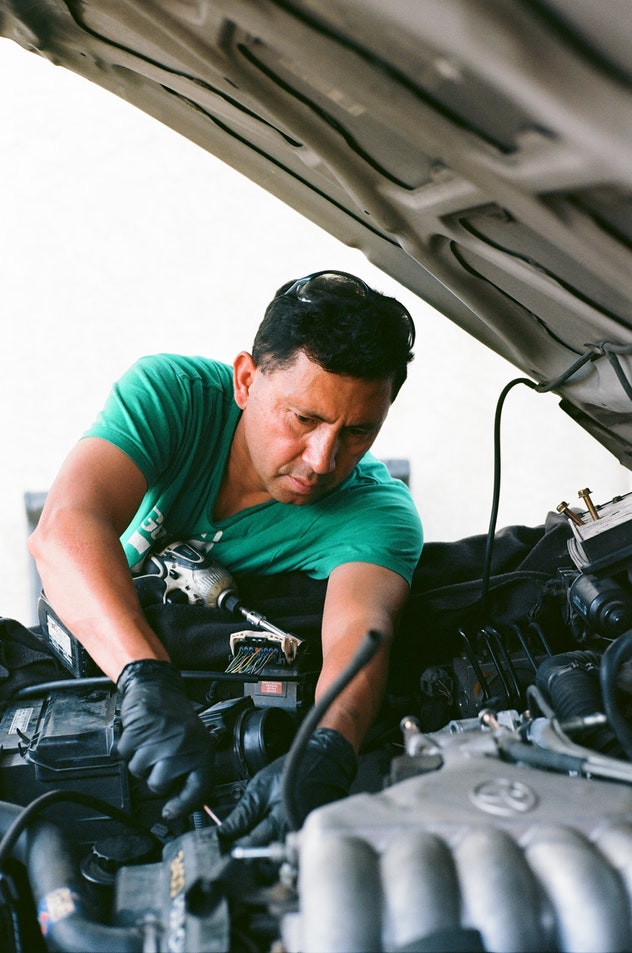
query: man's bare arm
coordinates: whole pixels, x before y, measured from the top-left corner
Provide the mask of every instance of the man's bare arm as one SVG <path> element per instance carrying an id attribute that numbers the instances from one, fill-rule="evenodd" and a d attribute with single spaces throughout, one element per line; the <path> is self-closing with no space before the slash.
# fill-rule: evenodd
<path id="1" fill-rule="evenodd" d="M 289 823 L 301 825 L 306 816 L 315 808 L 348 795 L 357 770 L 357 753 L 368 729 L 378 712 L 384 692 L 388 668 L 388 657 L 398 615 L 408 596 L 409 588 L 404 579 L 392 571 L 368 563 L 354 563 L 337 567 L 329 577 L 322 626 L 323 664 L 316 691 L 318 701 L 346 667 L 370 630 L 377 630 L 385 636 L 385 644 L 333 703 L 304 746 L 293 783 L 293 816 L 288 816 L 283 781 L 283 759 L 279 759 L 261 770 L 250 782 L 239 804 L 223 822 L 220 836 L 228 843 L 247 834 L 249 843 L 268 843 L 283 836 Z"/>
<path id="2" fill-rule="evenodd" d="M 409 588 L 405 580 L 395 572 L 370 563 L 350 563 L 337 567 L 329 578 L 323 616 L 322 631 L 323 664 L 316 691 L 317 700 L 350 661 L 369 630 L 378 630 L 385 638 L 385 645 L 336 700 L 321 722 L 321 726 L 335 729 L 349 741 L 357 752 L 381 705 L 388 672 L 388 658 L 398 616 L 407 600 Z"/>
<path id="3" fill-rule="evenodd" d="M 84 438 L 70 453 L 49 492 L 38 526 L 29 540 L 29 549 L 35 560 L 47 597 L 64 623 L 83 645 L 102 671 L 115 681 L 125 665 L 131 661 L 150 658 L 167 659 L 166 651 L 145 621 L 119 537 L 137 510 L 146 489 L 145 477 L 135 463 L 115 446 L 98 438 Z"/>
<path id="4" fill-rule="evenodd" d="M 147 486 L 141 470 L 119 449 L 97 438 L 85 438 L 73 449 L 49 492 L 40 522 L 30 541 L 30 551 L 36 560 L 47 596 L 62 620 L 80 641 L 100 668 L 116 682 L 121 700 L 121 735 L 117 749 L 134 775 L 143 779 L 154 793 L 170 795 L 161 812 L 166 819 L 182 817 L 201 806 L 213 788 L 214 743 L 187 698 L 184 682 L 157 637 L 145 621 L 119 537 L 137 511 Z"/>

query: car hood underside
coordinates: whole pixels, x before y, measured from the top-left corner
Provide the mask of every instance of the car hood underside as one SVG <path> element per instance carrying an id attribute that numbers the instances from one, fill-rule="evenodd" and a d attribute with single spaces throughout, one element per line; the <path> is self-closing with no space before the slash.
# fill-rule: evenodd
<path id="1" fill-rule="evenodd" d="M 70 0 L 0 0 L 0 33 L 125 98 L 241 172 L 347 244 L 361 248 L 367 258 L 540 384 L 552 384 L 566 411 L 629 468 L 632 464 L 632 225 L 630 188 L 632 181 L 632 21 L 627 0 L 388 0 L 308 0 L 298 3 L 245 0 Z"/>

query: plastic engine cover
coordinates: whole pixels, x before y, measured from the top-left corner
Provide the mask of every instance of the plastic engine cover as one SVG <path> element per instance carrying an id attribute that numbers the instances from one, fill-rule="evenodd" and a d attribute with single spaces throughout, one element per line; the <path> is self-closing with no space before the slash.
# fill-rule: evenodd
<path id="1" fill-rule="evenodd" d="M 575 778 L 502 762 L 496 757 L 493 739 L 484 734 L 447 736 L 441 742 L 444 767 L 401 782 L 376 795 L 360 794 L 312 812 L 298 836 L 300 910 L 282 922 L 284 944 L 289 953 L 340 953 L 344 951 L 413 949 L 417 950 L 572 951 L 612 952 L 632 949 L 632 787 L 621 783 Z"/>

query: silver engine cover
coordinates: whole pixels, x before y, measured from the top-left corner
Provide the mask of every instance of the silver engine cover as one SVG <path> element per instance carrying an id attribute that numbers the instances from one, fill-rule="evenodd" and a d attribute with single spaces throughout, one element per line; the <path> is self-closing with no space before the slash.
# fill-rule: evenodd
<path id="1" fill-rule="evenodd" d="M 443 766 L 400 782 L 377 794 L 359 794 L 312 812 L 297 838 L 300 912 L 285 917 L 282 926 L 284 946 L 291 953 L 342 953 L 348 951 L 480 950 L 534 953 L 538 951 L 629 951 L 632 947 L 632 788 L 628 784 L 556 774 L 500 761 L 490 732 L 435 736 Z"/>

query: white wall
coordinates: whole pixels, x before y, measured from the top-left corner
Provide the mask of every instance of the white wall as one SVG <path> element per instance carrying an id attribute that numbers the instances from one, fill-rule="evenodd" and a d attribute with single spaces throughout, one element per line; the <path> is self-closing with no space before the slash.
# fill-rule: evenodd
<path id="1" fill-rule="evenodd" d="M 369 264 L 359 252 L 346 247 L 201 150 L 115 97 L 5 40 L 0 40 L 0 169 L 2 188 L 0 223 L 0 310 L 3 342 L 0 381 L 1 486 L 0 503 L 0 614 L 32 623 L 23 493 L 47 489 L 65 454 L 99 409 L 113 379 L 141 354 L 164 350 L 206 354 L 230 361 L 238 350 L 249 345 L 266 303 L 284 280 L 327 267 L 353 271 L 381 290 L 399 296 L 413 313 L 418 329 L 417 359 L 375 449 L 381 456 L 410 457 L 413 489 L 429 539 L 451 539 L 486 531 L 491 497 L 492 425 L 496 396 L 516 371 Z M 519 388 L 507 400 L 504 426 L 503 481 L 499 526 L 514 523 L 538 524 L 563 497 L 574 504 L 579 487 L 590 486 L 598 503 L 629 489 L 629 473 L 557 409 L 555 398 Z"/>

